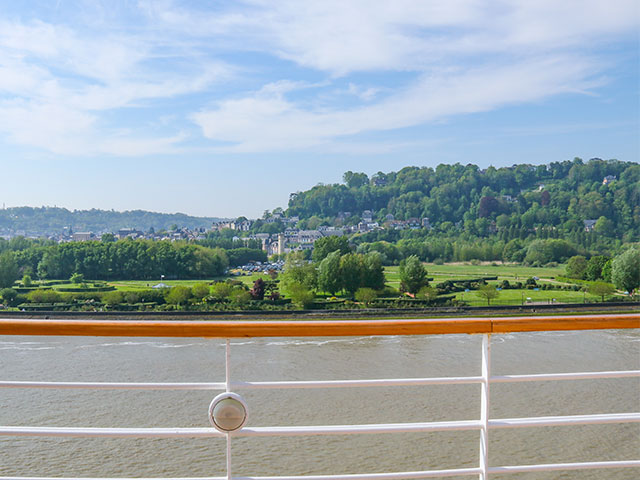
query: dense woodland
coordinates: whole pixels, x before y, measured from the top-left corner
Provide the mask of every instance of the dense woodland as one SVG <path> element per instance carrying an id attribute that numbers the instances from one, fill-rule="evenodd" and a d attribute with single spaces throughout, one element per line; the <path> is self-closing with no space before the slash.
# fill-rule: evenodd
<path id="1" fill-rule="evenodd" d="M 371 178 L 363 173 L 346 172 L 343 184 L 318 185 L 309 190 L 291 195 L 287 216 L 299 215 L 303 227 L 314 228 L 320 225 L 357 224 L 363 210 L 372 210 L 377 221 L 382 225 L 390 213 L 397 220 L 429 218 L 432 229 L 402 230 L 387 228 L 353 236 L 352 241 L 362 253 L 374 250 L 383 253 L 386 263 L 396 263 L 410 255 L 416 255 L 423 260 L 464 261 L 473 260 L 514 261 L 538 264 L 564 261 L 577 253 L 589 256 L 599 254 L 612 255 L 640 239 L 640 167 L 637 163 L 595 159 L 584 162 L 580 159 L 536 166 L 526 165 L 481 170 L 475 165 L 440 165 L 435 168 L 406 167 L 398 172 L 378 173 Z M 585 230 L 585 220 L 596 220 L 595 227 L 590 231 Z M 616 179 L 605 184 L 603 180 L 607 175 Z M 344 211 L 352 214 L 345 218 Z"/>
<path id="2" fill-rule="evenodd" d="M 95 209 L 87 210 L 75 210 L 71 211 L 64 208 L 52 207 L 35 208 L 31 207 L 14 207 L 0 210 L 0 232 L 10 232 L 23 231 L 28 235 L 49 235 L 60 234 L 69 229 L 76 232 L 114 232 L 123 228 L 134 228 L 145 231 L 152 229 L 157 231 L 170 229 L 174 225 L 191 229 L 200 228 L 209 228 L 216 218 L 195 217 L 180 213 L 170 214 L 136 210 L 121 212 Z"/>

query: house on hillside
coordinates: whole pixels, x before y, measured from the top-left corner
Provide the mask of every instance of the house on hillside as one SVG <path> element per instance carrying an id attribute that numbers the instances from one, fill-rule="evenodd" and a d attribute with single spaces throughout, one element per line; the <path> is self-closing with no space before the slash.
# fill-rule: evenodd
<path id="1" fill-rule="evenodd" d="M 589 219 L 588 220 L 584 220 L 584 229 L 586 232 L 590 232 L 594 230 L 597 220 Z"/>
<path id="2" fill-rule="evenodd" d="M 617 176 L 613 175 L 608 175 L 603 178 L 602 185 L 607 185 L 617 180 Z"/>

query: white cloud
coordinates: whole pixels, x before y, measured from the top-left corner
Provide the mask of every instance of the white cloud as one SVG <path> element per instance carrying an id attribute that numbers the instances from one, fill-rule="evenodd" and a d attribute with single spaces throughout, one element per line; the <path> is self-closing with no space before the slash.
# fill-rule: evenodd
<path id="1" fill-rule="evenodd" d="M 340 76 L 356 71 L 397 70 L 420 71 L 480 54 L 538 55 L 563 49 L 585 48 L 594 43 L 624 35 L 633 40 L 640 22 L 640 10 L 635 0 L 619 0 L 604 3 L 600 0 L 553 0 L 486 2 L 475 0 L 424 1 L 398 0 L 391 2 L 384 0 L 325 0 L 321 2 L 300 2 L 296 0 L 255 0 L 247 2 L 248 8 L 232 6 L 225 11 L 197 12 L 182 9 L 169 2 L 153 6 L 154 19 L 164 23 L 167 28 L 197 37 L 213 37 L 225 47 L 231 41 L 235 49 L 265 51 L 301 65 Z"/>
<path id="2" fill-rule="evenodd" d="M 228 150 L 247 152 L 294 150 L 313 148 L 339 138 L 375 131 L 393 130 L 425 123 L 456 115 L 486 111 L 503 106 L 541 100 L 551 95 L 576 92 L 597 85 L 597 80 L 588 80 L 592 66 L 589 61 L 558 57 L 539 59 L 513 64 L 447 72 L 436 75 L 425 75 L 411 85 L 380 101 L 346 110 L 337 108 L 333 109 L 306 110 L 285 99 L 282 94 L 273 94 L 263 91 L 248 97 L 220 102 L 217 108 L 199 112 L 192 117 L 201 127 L 206 137 L 216 141 L 232 143 Z"/>
<path id="3" fill-rule="evenodd" d="M 105 114 L 124 108 L 140 108 L 149 100 L 165 101 L 183 95 L 205 90 L 217 82 L 231 77 L 232 69 L 221 62 L 205 61 L 196 57 L 180 65 L 181 69 L 165 71 L 149 66 L 158 54 L 154 38 L 141 36 L 80 33 L 65 26 L 47 24 L 38 20 L 28 23 L 19 23 L 0 20 L 0 133 L 14 143 L 36 147 L 60 154 L 83 155 L 113 154 L 134 156 L 159 153 L 185 138 L 183 134 L 155 138 L 145 131 L 145 125 L 123 137 L 120 124 L 110 125 Z"/>
<path id="4" fill-rule="evenodd" d="M 256 0 L 208 4 L 200 11 L 193 4 L 142 0 L 135 6 L 80 2 L 66 8 L 81 11 L 76 17 L 60 13 L 66 24 L 38 18 L 0 18 L 0 133 L 12 142 L 60 153 L 78 155 L 139 155 L 175 150 L 186 138 L 187 118 L 198 124 L 205 138 L 230 145 L 216 149 L 247 152 L 316 149 L 330 151 L 364 148 L 351 136 L 372 132 L 394 130 L 504 106 L 537 101 L 563 93 L 590 92 L 597 84 L 594 80 L 608 67 L 592 48 L 634 38 L 640 22 L 636 0 L 620 0 L 604 3 L 600 0 L 554 0 L 483 2 L 478 0 L 421 1 L 417 0 L 326 0 L 319 2 Z M 187 97 L 180 112 L 173 112 L 174 99 Z M 271 60 L 285 60 L 286 69 L 276 70 Z M 157 118 L 172 115 L 172 123 L 161 125 Z M 134 129 L 125 111 L 141 121 Z M 282 71 L 281 81 L 274 81 L 274 71 Z M 246 53 L 259 56 L 247 61 Z M 125 133 L 120 122 L 130 126 Z"/>

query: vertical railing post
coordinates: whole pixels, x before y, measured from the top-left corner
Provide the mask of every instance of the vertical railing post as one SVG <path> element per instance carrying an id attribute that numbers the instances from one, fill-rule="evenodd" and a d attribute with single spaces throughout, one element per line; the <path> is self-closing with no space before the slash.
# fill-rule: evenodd
<path id="1" fill-rule="evenodd" d="M 481 375 L 482 379 L 481 386 L 481 413 L 480 418 L 481 422 L 480 439 L 480 446 L 479 457 L 481 473 L 479 475 L 479 480 L 488 480 L 488 448 L 489 444 L 488 433 L 488 428 L 490 397 L 489 385 L 490 369 L 490 334 L 484 334 L 482 341 L 482 367 Z"/>
<path id="2" fill-rule="evenodd" d="M 226 339 L 225 354 L 225 384 L 226 392 L 231 392 L 230 385 L 230 339 Z M 226 458 L 227 480 L 232 480 L 231 454 L 231 434 L 226 432 L 226 448 L 227 446 Z"/>

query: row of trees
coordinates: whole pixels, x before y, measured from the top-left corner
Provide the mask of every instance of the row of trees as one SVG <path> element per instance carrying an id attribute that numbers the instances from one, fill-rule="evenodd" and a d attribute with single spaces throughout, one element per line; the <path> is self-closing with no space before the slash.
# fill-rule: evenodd
<path id="1" fill-rule="evenodd" d="M 82 274 L 85 278 L 106 280 L 129 279 L 144 279 L 177 278 L 185 279 L 200 278 L 208 278 L 223 275 L 229 264 L 228 257 L 224 250 L 217 248 L 213 249 L 183 242 L 154 241 L 146 240 L 124 240 L 116 242 L 77 242 L 44 246 L 35 246 L 14 252 L 6 251 L 0 255 L 0 286 L 9 286 L 22 274 L 34 275 L 41 279 L 56 279 L 69 278 L 75 273 Z"/>

